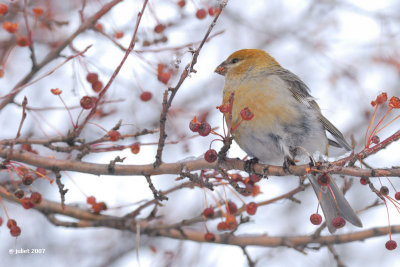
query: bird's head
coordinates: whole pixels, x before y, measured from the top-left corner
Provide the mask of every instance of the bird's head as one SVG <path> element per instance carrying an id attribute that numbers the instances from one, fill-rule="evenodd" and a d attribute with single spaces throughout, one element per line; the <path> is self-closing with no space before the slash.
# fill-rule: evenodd
<path id="1" fill-rule="evenodd" d="M 232 54 L 214 70 L 219 74 L 224 76 L 229 75 L 242 75 L 248 73 L 251 71 L 265 71 L 269 69 L 280 68 L 279 64 L 274 58 L 264 51 L 259 49 L 244 49 L 236 51 Z"/>

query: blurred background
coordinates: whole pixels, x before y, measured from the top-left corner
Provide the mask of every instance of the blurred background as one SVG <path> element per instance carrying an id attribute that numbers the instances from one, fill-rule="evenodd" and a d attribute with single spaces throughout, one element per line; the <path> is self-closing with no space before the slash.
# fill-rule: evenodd
<path id="1" fill-rule="evenodd" d="M 214 73 L 215 67 L 234 51 L 244 48 L 256 48 L 266 50 L 284 67 L 296 74 L 308 85 L 326 117 L 337 126 L 359 151 L 364 147 L 364 137 L 374 110 L 370 103 L 380 93 L 387 92 L 388 96 L 400 96 L 399 83 L 400 1 L 272 0 L 268 1 L 230 0 L 215 26 L 210 38 L 201 51 L 195 69 L 179 90 L 169 113 L 167 123 L 167 143 L 163 156 L 163 162 L 174 162 L 193 157 L 202 157 L 214 137 L 194 137 L 188 126 L 194 116 L 206 120 L 222 134 L 222 115 L 215 107 L 221 104 L 223 77 Z M 184 68 L 191 60 L 193 50 L 197 48 L 214 18 L 208 14 L 209 9 L 217 6 L 221 1 L 195 0 L 189 1 L 167 0 L 151 0 L 139 28 L 135 48 L 105 96 L 109 103 L 102 105 L 98 115 L 84 129 L 82 137 L 89 141 L 100 138 L 122 119 L 121 134 L 132 134 L 145 129 L 158 129 L 163 92 L 168 86 L 175 86 Z M 0 228 L 0 255 L 3 266 L 72 266 L 247 266 L 246 257 L 240 247 L 142 236 L 136 257 L 136 234 L 102 228 L 75 229 L 54 226 L 40 213 L 5 201 L 8 212 L 19 222 L 23 234 L 17 238 L 11 237 L 4 225 Z M 97 73 L 104 86 L 120 62 L 132 36 L 138 13 L 144 1 L 121 1 L 91 29 L 79 34 L 60 56 L 34 74 L 35 79 L 53 70 L 68 57 L 92 45 L 84 56 L 72 59 L 49 75 L 22 90 L 13 101 L 0 111 L 1 139 L 15 138 L 20 121 L 22 99 L 27 96 L 29 109 L 20 137 L 44 139 L 65 134 L 73 127 L 60 99 L 49 91 L 53 88 L 61 88 L 63 98 L 75 121 L 80 112 L 79 101 L 84 95 L 97 96 L 86 79 L 88 72 Z M 90 17 L 110 1 L 57 1 L 26 1 L 29 25 L 32 31 L 36 58 L 39 63 L 82 24 L 81 18 Z M 138 176 L 114 177 L 69 172 L 63 174 L 62 180 L 68 190 L 66 204 L 86 207 L 86 196 L 95 196 L 98 201 L 104 201 L 109 208 L 104 214 L 122 216 L 153 196 L 144 177 Z M 309 188 L 295 196 L 301 204 L 286 199 L 260 208 L 250 222 L 239 227 L 235 234 L 304 235 L 313 233 L 315 227 L 309 223 L 309 216 L 316 211 L 317 199 Z M 319 247 L 306 248 L 307 255 L 288 248 L 247 247 L 247 251 L 258 266 L 337 266 L 335 260 L 326 247 Z M 3 72 L 0 81 L 0 97 L 7 95 L 32 69 L 30 48 L 15 45 L 17 36 L 0 29 L 0 60 Z M 349 266 L 397 266 L 398 252 L 385 250 L 388 235 L 363 241 L 334 246 L 342 261 Z M 204 208 L 204 189 L 181 189 L 168 196 L 169 200 L 158 210 L 163 223 L 172 223 L 198 216 Z M 127 157 L 123 164 L 153 164 L 157 147 L 158 133 L 118 141 L 119 145 L 140 142 L 140 153 L 134 154 L 129 150 L 90 154 L 84 157 L 83 161 L 107 164 L 117 156 Z M 268 200 L 297 187 L 298 177 L 271 177 L 259 183 L 262 194 L 255 197 L 242 197 L 246 202 Z M 356 178 L 346 196 L 355 209 L 364 209 L 378 198 Z M 0 22 L 18 22 L 21 35 L 28 35 L 22 13 L 25 1 L 0 1 L 8 6 L 8 13 L 0 16 Z M 366 161 L 375 167 L 399 166 L 399 144 L 395 143 Z M 386 208 L 380 205 L 359 214 L 365 228 L 388 225 Z M 58 188 L 43 179 L 33 183 L 35 191 L 41 192 L 44 198 L 59 202 Z M 156 189 L 166 190 L 177 184 L 175 175 L 152 176 Z M 42 146 L 32 146 L 39 154 L 63 159 L 74 158 L 76 154 L 57 153 Z M 9 249 L 46 248 L 44 255 L 9 255 Z M 399 129 L 399 122 L 395 121 L 378 135 L 382 140 Z M 389 208 L 391 224 L 400 223 L 400 213 L 391 204 Z M 160 63 L 171 77 L 163 82 L 156 78 Z M 244 153 L 235 144 L 229 153 L 230 157 L 245 157 Z M 218 220 L 212 220 L 206 225 L 215 232 Z M 11 179 L 6 171 L 1 171 L 0 182 Z M 227 190 L 228 197 L 239 205 L 241 201 Z M 42 7 L 44 13 L 38 17 L 31 9 Z M 356 231 L 350 224 L 338 233 Z M 144 91 L 153 96 L 146 102 L 141 97 Z M 381 118 L 387 108 L 378 109 L 377 118 Z M 204 230 L 204 222 L 189 226 Z M 333 158 L 344 153 L 340 150 L 332 150 Z M 399 180 L 393 177 L 392 182 L 396 189 L 400 186 Z M 145 209 L 140 215 L 144 219 L 152 209 Z M 154 28 L 159 24 L 166 26 L 160 33 Z M 221 148 L 220 142 L 213 142 L 212 148 Z M 207 11 L 204 17 L 197 12 L 202 9 Z M 382 183 L 388 185 L 388 180 L 383 176 Z M 399 114 L 391 113 L 387 121 Z M 379 180 L 373 179 L 374 184 L 379 187 Z M 397 234 L 393 239 L 400 241 Z"/>

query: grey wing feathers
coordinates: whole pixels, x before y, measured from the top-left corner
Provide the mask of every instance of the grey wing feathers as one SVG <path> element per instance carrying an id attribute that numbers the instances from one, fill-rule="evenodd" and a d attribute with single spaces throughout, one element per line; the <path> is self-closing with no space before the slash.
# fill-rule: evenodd
<path id="1" fill-rule="evenodd" d="M 318 115 L 320 121 L 326 130 L 335 138 L 337 142 L 333 141 L 334 140 L 329 140 L 329 144 L 338 147 L 342 147 L 349 151 L 351 150 L 351 146 L 348 144 L 343 135 L 330 121 L 323 116 L 318 105 L 315 101 L 313 97 L 309 93 L 310 89 L 307 86 L 300 78 L 288 70 L 283 69 L 277 74 L 288 83 L 290 87 L 289 88 L 296 99 L 297 100 L 312 109 L 315 110 Z"/>

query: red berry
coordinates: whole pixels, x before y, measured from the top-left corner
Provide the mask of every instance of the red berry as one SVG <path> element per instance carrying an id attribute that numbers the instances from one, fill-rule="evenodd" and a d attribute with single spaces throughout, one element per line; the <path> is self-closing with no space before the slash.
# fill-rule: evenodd
<path id="1" fill-rule="evenodd" d="M 203 122 L 199 125 L 198 132 L 200 136 L 207 136 L 211 131 L 211 127 L 207 122 Z"/>
<path id="2" fill-rule="evenodd" d="M 205 240 L 211 242 L 215 241 L 215 235 L 212 233 L 207 232 L 204 236 Z"/>
<path id="3" fill-rule="evenodd" d="M 140 143 L 134 143 L 130 148 L 132 153 L 134 154 L 138 154 L 140 150 Z"/>
<path id="4" fill-rule="evenodd" d="M 81 98 L 80 102 L 80 106 L 84 109 L 90 109 L 94 106 L 96 99 L 89 96 L 85 96 Z"/>
<path id="5" fill-rule="evenodd" d="M 198 19 L 204 19 L 206 17 L 207 13 L 205 9 L 199 9 L 198 11 L 197 9 L 196 16 Z"/>
<path id="6" fill-rule="evenodd" d="M 118 141 L 120 139 L 121 135 L 119 131 L 115 130 L 112 130 L 108 132 L 108 136 L 109 136 L 111 141 Z"/>
<path id="7" fill-rule="evenodd" d="M 158 78 L 159 81 L 165 84 L 167 84 L 171 76 L 171 74 L 168 70 L 167 72 L 161 72 L 159 73 L 157 78 Z"/>
<path id="8" fill-rule="evenodd" d="M 216 7 L 209 7 L 208 10 L 208 14 L 211 16 L 213 16 L 220 10 Z"/>
<path id="9" fill-rule="evenodd" d="M 398 200 L 400 200 L 400 192 L 397 192 L 395 195 L 395 199 Z"/>
<path id="10" fill-rule="evenodd" d="M 114 33 L 114 37 L 118 39 L 122 38 L 124 35 L 124 33 L 120 31 L 117 31 Z"/>
<path id="11" fill-rule="evenodd" d="M 215 162 L 217 160 L 218 156 L 216 150 L 212 149 L 208 149 L 204 155 L 205 160 L 210 163 Z"/>
<path id="12" fill-rule="evenodd" d="M 33 192 L 30 197 L 30 202 L 35 205 L 39 205 L 41 203 L 42 199 L 42 195 L 38 192 Z"/>
<path id="13" fill-rule="evenodd" d="M 22 179 L 22 183 L 25 185 L 31 185 L 33 183 L 34 179 L 31 175 L 27 174 L 28 175 L 24 175 Z"/>
<path id="14" fill-rule="evenodd" d="M 217 229 L 219 231 L 224 231 L 229 229 L 229 228 L 226 222 L 220 222 L 219 224 L 218 222 Z"/>
<path id="15" fill-rule="evenodd" d="M 392 240 L 390 240 L 386 242 L 385 246 L 387 250 L 392 250 L 396 249 L 397 245 L 396 241 Z"/>
<path id="16" fill-rule="evenodd" d="M 86 198 L 88 199 L 86 200 L 88 204 L 93 205 L 96 203 L 96 198 L 94 196 L 90 196 Z"/>
<path id="17" fill-rule="evenodd" d="M 392 96 L 389 102 L 389 107 L 396 109 L 399 109 L 400 107 L 400 99 L 397 97 L 393 96 L 393 98 Z"/>
<path id="18" fill-rule="evenodd" d="M 18 46 L 23 47 L 29 46 L 30 44 L 29 39 L 27 37 L 23 36 L 18 36 L 17 40 L 16 41 Z"/>
<path id="19" fill-rule="evenodd" d="M 17 224 L 15 220 L 13 219 L 8 219 L 7 223 L 7 227 L 10 229 L 12 226 L 16 226 Z"/>
<path id="20" fill-rule="evenodd" d="M 231 174 L 230 176 L 232 180 L 237 182 L 238 181 L 242 181 L 243 179 L 242 175 L 238 173 L 233 173 L 235 174 Z"/>
<path id="21" fill-rule="evenodd" d="M 37 16 L 39 16 L 43 15 L 44 12 L 42 8 L 41 7 L 37 7 L 32 9 L 33 13 Z"/>
<path id="22" fill-rule="evenodd" d="M 145 91 L 141 93 L 140 98 L 141 100 L 145 102 L 149 101 L 152 97 L 152 93 L 148 91 Z"/>
<path id="23" fill-rule="evenodd" d="M 258 204 L 254 202 L 251 202 L 247 204 L 246 207 L 246 212 L 250 215 L 254 215 L 256 213 L 258 206 Z"/>
<path id="24" fill-rule="evenodd" d="M 363 185 L 367 185 L 367 180 L 364 178 L 360 178 L 360 183 Z"/>
<path id="25" fill-rule="evenodd" d="M 58 88 L 53 88 L 55 89 L 50 89 L 51 93 L 55 95 L 60 95 L 62 92 L 63 91 Z"/>
<path id="26" fill-rule="evenodd" d="M 376 144 L 380 143 L 380 139 L 379 136 L 375 135 L 371 138 L 372 143 Z"/>
<path id="27" fill-rule="evenodd" d="M 230 112 L 231 110 L 231 106 L 227 104 L 222 104 L 222 105 L 215 107 L 220 110 L 220 112 L 225 114 L 226 113 Z"/>
<path id="28" fill-rule="evenodd" d="M 331 223 L 332 223 L 332 226 L 337 229 L 344 227 L 346 223 L 345 219 L 342 217 L 338 216 L 334 218 Z"/>
<path id="29" fill-rule="evenodd" d="M 6 4 L 0 3 L 0 15 L 3 15 L 7 13 L 8 11 L 8 6 Z"/>
<path id="30" fill-rule="evenodd" d="M 199 121 L 198 123 L 196 117 L 194 117 L 194 119 L 190 121 L 189 127 L 192 132 L 198 132 L 198 130 L 200 125 Z"/>
<path id="31" fill-rule="evenodd" d="M 330 178 L 328 174 L 326 173 L 319 175 L 318 178 L 318 184 L 322 186 L 328 186 L 330 182 Z"/>
<path id="32" fill-rule="evenodd" d="M 319 214 L 315 213 L 314 215 L 313 213 L 310 217 L 310 220 L 313 225 L 320 225 L 322 221 L 322 216 Z"/>
<path id="33" fill-rule="evenodd" d="M 34 205 L 30 200 L 30 198 L 26 197 L 20 200 L 20 201 L 24 209 L 30 209 L 34 207 Z"/>
<path id="34" fill-rule="evenodd" d="M 165 25 L 160 23 L 161 24 L 157 24 L 154 29 L 154 32 L 158 33 L 162 33 L 165 29 L 166 27 Z"/>
<path id="35" fill-rule="evenodd" d="M 254 115 L 247 107 L 243 109 L 240 112 L 240 114 L 243 120 L 247 121 L 252 119 L 254 116 Z"/>
<path id="36" fill-rule="evenodd" d="M 389 190 L 387 186 L 382 186 L 380 189 L 380 193 L 383 195 L 387 196 L 389 194 Z"/>
<path id="37" fill-rule="evenodd" d="M 19 27 L 18 23 L 12 23 L 8 21 L 5 21 L 3 24 L 3 29 L 12 34 L 17 32 L 18 30 L 18 25 Z"/>
<path id="38" fill-rule="evenodd" d="M 226 218 L 226 223 L 228 227 L 228 230 L 232 230 L 236 229 L 238 224 L 236 220 L 236 217 L 234 215 L 228 214 Z"/>
<path id="39" fill-rule="evenodd" d="M 206 208 L 205 210 L 204 208 L 203 215 L 204 216 L 207 218 L 213 218 L 215 214 L 214 211 L 214 209 L 210 208 Z"/>
<path id="40" fill-rule="evenodd" d="M 3 222 L 3 218 L 1 216 L 0 218 L 0 226 L 1 226 Z"/>
<path id="41" fill-rule="evenodd" d="M 100 213 L 102 211 L 107 209 L 107 207 L 105 203 L 104 202 L 100 202 L 98 203 L 94 203 L 96 204 L 92 205 L 93 211 L 96 213 Z"/>
<path id="42" fill-rule="evenodd" d="M 103 85 L 101 81 L 97 81 L 93 83 L 92 84 L 92 88 L 94 92 L 100 92 L 102 90 L 103 86 Z"/>
<path id="43" fill-rule="evenodd" d="M 177 3 L 180 8 L 183 8 L 185 6 L 186 2 L 185 0 L 182 0 Z"/>
<path id="44" fill-rule="evenodd" d="M 14 196 L 19 199 L 22 199 L 23 198 L 25 194 L 23 190 L 19 189 L 18 190 L 14 192 Z"/>
<path id="45" fill-rule="evenodd" d="M 10 228 L 10 232 L 11 236 L 16 237 L 20 235 L 21 234 L 21 230 L 20 227 L 19 227 L 15 225 L 16 226 L 13 226 Z"/>
<path id="46" fill-rule="evenodd" d="M 228 201 L 228 205 L 227 210 L 229 214 L 235 214 L 237 211 L 237 206 L 234 202 Z"/>
<path id="47" fill-rule="evenodd" d="M 252 173 L 249 178 L 251 182 L 256 183 L 260 181 L 261 180 L 261 176 L 257 174 L 253 173 Z"/>
<path id="48" fill-rule="evenodd" d="M 92 84 L 98 81 L 98 74 L 96 73 L 91 72 L 87 74 L 86 79 L 88 82 Z"/>

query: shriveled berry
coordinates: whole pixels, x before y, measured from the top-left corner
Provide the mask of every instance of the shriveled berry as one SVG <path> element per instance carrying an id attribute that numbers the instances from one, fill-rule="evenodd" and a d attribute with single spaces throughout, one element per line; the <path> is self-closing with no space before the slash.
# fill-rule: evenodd
<path id="1" fill-rule="evenodd" d="M 324 173 L 318 176 L 318 184 L 322 186 L 328 186 L 330 182 L 330 178 L 328 174 L 326 173 Z"/>
<path id="2" fill-rule="evenodd" d="M 100 213 L 102 211 L 107 209 L 107 207 L 105 203 L 106 202 L 98 202 L 100 203 L 95 203 L 92 207 L 94 212 L 96 213 Z"/>
<path id="3" fill-rule="evenodd" d="M 371 138 L 371 142 L 375 144 L 376 144 L 380 143 L 380 139 L 379 136 L 375 135 Z"/>
<path id="4" fill-rule="evenodd" d="M 23 198 L 25 194 L 23 190 L 19 189 L 14 192 L 14 196 L 19 199 L 22 199 Z"/>
<path id="5" fill-rule="evenodd" d="M 231 110 L 231 106 L 228 104 L 222 104 L 222 105 L 215 107 L 220 110 L 220 112 L 225 114 L 226 113 L 230 112 Z"/>
<path id="6" fill-rule="evenodd" d="M 21 234 L 21 230 L 20 227 L 19 227 L 15 225 L 16 226 L 13 226 L 10 228 L 10 232 L 11 236 L 16 237 L 20 235 Z"/>
<path id="7" fill-rule="evenodd" d="M 218 156 L 216 150 L 212 149 L 208 149 L 204 155 L 205 160 L 210 163 L 215 162 L 217 160 Z"/>
<path id="8" fill-rule="evenodd" d="M 34 207 L 34 205 L 30 200 L 30 198 L 26 197 L 20 200 L 20 201 L 24 209 L 30 209 Z"/>
<path id="9" fill-rule="evenodd" d="M 364 178 L 360 178 L 360 183 L 363 185 L 367 185 L 367 180 Z"/>
<path id="10" fill-rule="evenodd" d="M 89 96 L 83 96 L 80 101 L 80 106 L 84 109 L 90 109 L 94 107 L 96 99 Z"/>
<path id="11" fill-rule="evenodd" d="M 199 125 L 198 132 L 200 136 L 205 136 L 209 135 L 210 131 L 211 133 L 211 128 L 210 124 L 206 122 L 203 122 Z"/>
<path id="12" fill-rule="evenodd" d="M 243 179 L 242 175 L 238 173 L 233 173 L 235 174 L 231 174 L 230 176 L 232 180 L 237 182 L 238 181 L 242 181 Z"/>
<path id="13" fill-rule="evenodd" d="M 32 194 L 31 192 L 30 201 L 30 202 L 34 204 L 35 205 L 39 205 L 41 203 L 42 199 L 42 195 L 38 192 L 33 192 Z"/>
<path id="14" fill-rule="evenodd" d="M 15 220 L 13 219 L 8 219 L 7 223 L 7 227 L 10 229 L 12 226 L 16 226 L 17 224 Z"/>
<path id="15" fill-rule="evenodd" d="M 90 196 L 86 198 L 88 199 L 86 200 L 88 204 L 93 205 L 96 203 L 96 198 L 94 196 Z"/>
<path id="16" fill-rule="evenodd" d="M 232 230 L 236 229 L 238 224 L 235 216 L 230 214 L 229 213 L 226 217 L 226 223 L 228 227 L 228 230 Z"/>
<path id="17" fill-rule="evenodd" d="M 50 89 L 51 93 L 55 95 L 60 95 L 62 92 L 63 91 L 58 88 L 53 88 L 55 89 Z"/>
<path id="18" fill-rule="evenodd" d="M 227 209 L 230 214 L 235 214 L 237 211 L 237 206 L 234 202 L 230 201 L 228 201 L 228 206 L 227 208 L 229 209 Z"/>
<path id="19" fill-rule="evenodd" d="M 250 109 L 246 107 L 247 108 L 242 109 L 240 112 L 240 114 L 243 120 L 247 121 L 252 119 L 254 116 L 254 115 L 250 110 Z"/>
<path id="20" fill-rule="evenodd" d="M 114 34 L 114 37 L 117 39 L 119 39 L 123 37 L 124 36 L 124 32 L 118 31 L 117 30 Z"/>
<path id="21" fill-rule="evenodd" d="M 314 215 L 313 213 L 310 217 L 310 220 L 313 225 L 320 225 L 322 221 L 322 216 L 319 214 L 315 213 Z"/>
<path id="22" fill-rule="evenodd" d="M 383 195 L 387 196 L 389 193 L 389 188 L 386 186 L 382 186 L 380 189 L 380 193 Z"/>
<path id="23" fill-rule="evenodd" d="M 3 218 L 1 216 L 0 218 L 0 226 L 1 226 L 3 222 Z"/>
<path id="24" fill-rule="evenodd" d="M 194 119 L 190 121 L 189 128 L 192 132 L 198 132 L 199 126 L 200 128 L 200 123 L 198 122 L 197 121 L 196 117 L 194 117 Z"/>
<path id="25" fill-rule="evenodd" d="M 163 24 L 160 23 L 156 25 L 154 29 L 154 32 L 158 33 L 162 33 L 165 29 L 167 27 Z"/>
<path id="26" fill-rule="evenodd" d="M 258 204 L 254 202 L 251 202 L 247 204 L 246 207 L 246 212 L 250 215 L 254 215 L 256 213 L 258 206 Z"/>
<path id="27" fill-rule="evenodd" d="M 396 192 L 395 194 L 395 198 L 396 200 L 400 200 L 400 192 Z"/>
<path id="28" fill-rule="evenodd" d="M 206 17 L 207 13 L 205 9 L 200 9 L 196 11 L 196 17 L 199 19 L 204 19 Z"/>
<path id="29" fill-rule="evenodd" d="M 138 154 L 140 150 L 140 143 L 136 143 L 132 144 L 130 148 L 132 153 L 134 154 Z"/>
<path id="30" fill-rule="evenodd" d="M 148 91 L 145 91 L 141 93 L 140 98 L 143 102 L 145 102 L 149 101 L 152 97 L 152 93 Z"/>
<path id="31" fill-rule="evenodd" d="M 338 229 L 344 227 L 346 223 L 345 219 L 342 217 L 338 216 L 334 218 L 331 223 L 334 228 Z"/>
<path id="32" fill-rule="evenodd" d="M 215 241 L 215 235 L 213 233 L 207 232 L 204 236 L 205 240 L 211 242 Z"/>
<path id="33" fill-rule="evenodd" d="M 119 131 L 115 130 L 112 130 L 108 132 L 108 136 L 109 136 L 111 141 L 118 141 L 120 139 L 121 135 Z"/>
<path id="34" fill-rule="evenodd" d="M 98 75 L 97 73 L 89 72 L 86 77 L 86 80 L 90 83 L 92 84 L 98 81 Z"/>
<path id="35" fill-rule="evenodd" d="M 249 178 L 251 182 L 256 183 L 260 181 L 262 177 L 260 175 L 253 173 L 252 173 Z"/>
<path id="36" fill-rule="evenodd" d="M 389 105 L 391 108 L 398 109 L 400 108 L 400 99 L 397 97 L 393 96 L 393 98 L 392 96 L 389 102 Z"/>
<path id="37" fill-rule="evenodd" d="M 218 231 L 223 231 L 228 230 L 229 227 L 228 227 L 227 223 L 223 221 L 223 222 L 218 223 L 217 228 Z"/>
<path id="38" fill-rule="evenodd" d="M 33 183 L 34 179 L 31 175 L 27 174 L 28 175 L 24 175 L 22 179 L 22 183 L 25 185 L 31 185 Z"/>
<path id="39" fill-rule="evenodd" d="M 390 240 L 386 242 L 385 246 L 387 250 L 392 250 L 396 249 L 397 245 L 396 241 L 392 240 Z"/>
<path id="40" fill-rule="evenodd" d="M 214 209 L 213 209 L 209 207 L 209 208 L 204 209 L 203 212 L 203 216 L 205 216 L 207 218 L 213 218 L 215 214 L 214 211 Z"/>

